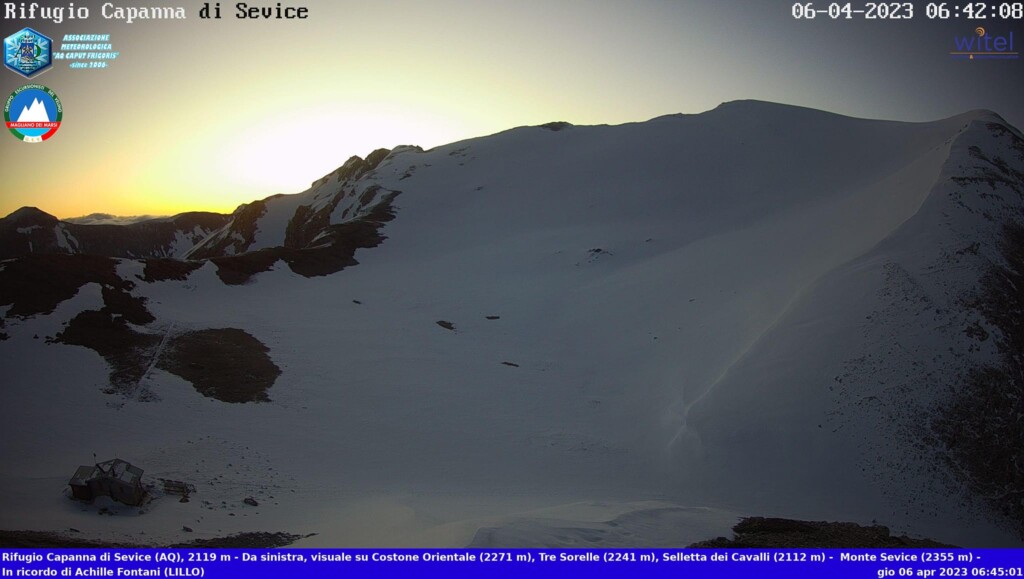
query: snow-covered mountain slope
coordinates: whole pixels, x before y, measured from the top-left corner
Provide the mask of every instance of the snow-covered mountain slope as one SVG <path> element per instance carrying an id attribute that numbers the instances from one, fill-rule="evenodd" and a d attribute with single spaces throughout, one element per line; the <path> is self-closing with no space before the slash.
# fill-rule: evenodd
<path id="1" fill-rule="evenodd" d="M 77 528 L 94 535 L 172 537 L 186 524 L 202 537 L 242 530 L 317 532 L 304 545 L 637 544 L 657 535 L 684 543 L 725 534 L 738 514 L 888 523 L 895 530 L 962 545 L 1019 545 L 1019 526 L 978 495 L 976 478 L 943 429 L 971 371 L 1004 363 L 1006 326 L 978 306 L 986 275 L 1007 264 L 1004 223 L 1021 218 L 1024 188 L 1024 141 L 994 113 L 981 111 L 921 124 L 868 121 L 762 102 L 734 102 L 700 115 L 675 115 L 623 126 L 528 126 L 423 152 L 410 147 L 353 160 L 303 193 L 251 203 L 188 254 L 194 262 L 24 258 L 0 263 L 0 311 L 6 318 L 0 356 L 6 384 L 0 393 L 0 469 L 10 488 L 0 499 L 3 528 Z M 194 482 L 199 490 L 192 502 L 153 501 L 144 516 L 100 517 L 59 495 L 74 468 L 93 454 L 126 457 L 152 476 Z M 41 292 L 32 275 L 55 281 Z"/>
<path id="2" fill-rule="evenodd" d="M 964 544 L 986 544 L 985 520 L 1012 501 L 978 502 L 978 490 L 989 482 L 971 480 L 996 474 L 1019 453 L 1020 432 L 998 430 L 1004 417 L 981 400 L 977 408 L 986 412 L 969 417 L 954 414 L 965 397 L 977 396 L 980 390 L 966 385 L 979 369 L 1005 366 L 999 352 L 1015 331 L 998 316 L 985 315 L 985 277 L 1007 273 L 1005 224 L 1021 223 L 1024 188 L 1024 142 L 1017 133 L 983 115 L 972 120 L 952 142 L 930 192 L 911 217 L 870 250 L 823 275 L 794 295 L 781 315 L 746 347 L 720 376 L 674 406 L 678 431 L 672 446 L 677 465 L 698 462 L 703 468 L 681 473 L 692 484 L 711 489 L 724 500 L 743 489 L 764 509 L 788 510 L 798 517 L 828 506 L 837 518 L 875 518 L 908 528 L 963 529 L 947 536 Z M 958 450 L 951 440 L 966 442 L 979 435 L 993 454 L 988 464 L 976 470 L 953 459 Z M 1020 533 L 1020 510 L 1017 504 L 1003 523 Z M 1020 303 L 1002 305 L 1006 316 L 1020 316 Z M 1024 488 L 1003 488 L 1015 504 Z M 978 422 L 986 423 L 987 434 L 974 430 Z M 1020 412 L 1020 406 L 1004 408 L 1011 416 Z M 1004 391 L 1011 399 L 1021 383 Z"/>
<path id="3" fill-rule="evenodd" d="M 150 219 L 127 224 L 82 223 L 63 221 L 36 208 L 26 207 L 0 219 L 0 260 L 34 253 L 49 254 L 85 254 L 124 258 L 180 258 L 195 245 L 228 221 L 228 216 L 213 213 L 199 212 L 185 213 L 171 217 Z"/>

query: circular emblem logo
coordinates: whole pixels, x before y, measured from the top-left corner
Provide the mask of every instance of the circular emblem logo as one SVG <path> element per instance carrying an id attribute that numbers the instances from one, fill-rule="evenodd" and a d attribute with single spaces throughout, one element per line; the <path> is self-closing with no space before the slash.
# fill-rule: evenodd
<path id="1" fill-rule="evenodd" d="M 4 109 L 4 117 L 6 126 L 14 136 L 27 143 L 39 143 L 49 139 L 59 130 L 62 117 L 62 105 L 58 96 L 50 88 L 36 84 L 29 84 L 16 89 L 7 99 Z"/>

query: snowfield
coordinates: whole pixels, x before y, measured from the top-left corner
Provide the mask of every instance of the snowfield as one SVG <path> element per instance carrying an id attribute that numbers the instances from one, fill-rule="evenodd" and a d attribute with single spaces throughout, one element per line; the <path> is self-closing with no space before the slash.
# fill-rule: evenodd
<path id="1" fill-rule="evenodd" d="M 400 148 L 354 177 L 325 178 L 304 194 L 269 198 L 248 217 L 249 242 L 232 221 L 195 245 L 223 256 L 285 245 L 302 207 L 336 225 L 361 218 L 393 192 L 394 219 L 381 225 L 382 244 L 355 251 L 356 264 L 330 275 L 300 276 L 282 259 L 244 284 L 227 285 L 209 260 L 183 278 L 144 283 L 141 263 L 121 259 L 117 270 L 157 320 L 135 331 L 161 336 L 157 357 L 170 337 L 209 328 L 240 328 L 263 343 L 280 372 L 265 402 L 233 404 L 203 396 L 184 379 L 149 363 L 136 394 L 107 394 L 111 368 L 100 354 L 83 347 L 50 342 L 79 312 L 104 308 L 101 285 L 89 283 L 49 314 L 6 317 L 0 349 L 0 476 L 0 529 L 79 530 L 92 538 L 162 542 L 250 531 L 316 533 L 296 546 L 679 546 L 726 534 L 740 516 L 757 515 L 888 524 L 895 531 L 965 546 L 1021 546 L 1019 535 L 977 500 L 943 464 L 941 449 L 924 443 L 929 416 L 969 364 L 995 359 L 994 345 L 964 333 L 966 326 L 986 322 L 963 302 L 990 262 L 998 261 L 1001 224 L 1021 215 L 1024 161 L 1020 135 L 992 112 L 978 111 L 931 123 L 896 123 L 855 119 L 788 106 L 742 100 L 699 115 L 675 115 L 627 125 L 525 127 L 432 149 Z M 117 456 L 145 469 L 145 477 L 189 481 L 199 489 L 189 503 L 162 496 L 139 510 L 103 501 L 87 506 L 66 498 L 67 479 L 95 453 L 100 461 Z M 998 159 L 1010 167 L 1003 180 L 991 178 Z"/>

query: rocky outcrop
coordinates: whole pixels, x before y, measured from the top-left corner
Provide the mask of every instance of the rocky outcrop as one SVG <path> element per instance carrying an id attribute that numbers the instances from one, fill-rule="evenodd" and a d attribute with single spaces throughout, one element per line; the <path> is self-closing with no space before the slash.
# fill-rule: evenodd
<path id="1" fill-rule="evenodd" d="M 732 539 L 722 537 L 693 544 L 689 548 L 737 549 L 742 548 L 839 548 L 848 549 L 871 548 L 922 548 L 953 547 L 927 539 L 915 539 L 904 536 L 893 536 L 887 527 L 879 525 L 865 526 L 845 522 L 805 521 L 778 518 L 748 517 L 732 528 L 736 536 Z"/>
<path id="2" fill-rule="evenodd" d="M 157 258 L 180 257 L 194 245 L 228 222 L 229 216 L 215 213 L 201 212 L 183 213 L 172 217 L 152 219 L 124 225 L 104 224 L 82 224 L 63 221 L 34 207 L 24 207 L 0 220 L 0 260 L 32 254 L 84 254 L 121 258 Z"/>

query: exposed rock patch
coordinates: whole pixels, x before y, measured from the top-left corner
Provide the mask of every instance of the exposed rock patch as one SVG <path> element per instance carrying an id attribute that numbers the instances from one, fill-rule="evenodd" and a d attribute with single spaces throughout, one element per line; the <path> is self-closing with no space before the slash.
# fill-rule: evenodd
<path id="1" fill-rule="evenodd" d="M 279 532 L 250 532 L 209 539 L 196 539 L 191 541 L 166 545 L 91 540 L 82 538 L 66 533 L 31 531 L 0 531 L 0 548 L 29 549 L 82 548 L 111 549 L 119 548 L 124 549 L 173 548 L 185 549 L 200 548 L 234 548 L 267 549 L 284 547 L 311 535 L 301 535 Z"/>
<path id="2" fill-rule="evenodd" d="M 268 356 L 269 349 L 258 340 L 243 330 L 230 328 L 189 332 L 172 338 L 157 362 L 158 367 L 179 376 L 192 383 L 196 390 L 205 396 L 231 403 L 258 402 L 270 401 L 267 392 L 281 372 Z"/>
<path id="3" fill-rule="evenodd" d="M 61 343 L 88 347 L 103 356 L 111 367 L 109 392 L 131 393 L 144 373 L 147 355 L 159 341 L 157 337 L 135 331 L 128 324 L 145 325 L 156 320 L 145 306 L 145 299 L 130 294 L 135 285 L 120 278 L 116 272 L 116 261 L 110 258 L 85 255 L 34 254 L 11 261 L 0 272 L 0 305 L 10 305 L 7 316 L 26 316 L 51 313 L 62 302 L 75 296 L 81 287 L 89 283 L 100 283 L 104 306 L 99 310 L 83 311 L 72 319 L 54 341 Z"/>
<path id="4" fill-rule="evenodd" d="M 242 285 L 248 283 L 253 275 L 269 271 L 277 261 L 281 259 L 285 249 L 280 247 L 271 249 L 265 249 L 236 256 L 209 259 L 217 266 L 217 274 L 221 281 L 228 285 Z"/>
<path id="5" fill-rule="evenodd" d="M 1020 535 L 1024 537 L 1024 225 L 1013 222 L 1005 226 L 1002 247 L 1003 264 L 994 264 L 982 279 L 980 292 L 973 305 L 997 331 L 991 333 L 999 353 L 999 363 L 971 368 L 938 411 L 932 427 L 950 468 L 975 496 L 1006 518 Z"/>
<path id="6" fill-rule="evenodd" d="M 78 244 L 77 250 L 82 253 L 124 258 L 141 258 L 170 257 L 174 255 L 173 251 L 181 251 L 189 247 L 176 247 L 183 237 L 188 246 L 199 242 L 207 235 L 227 223 L 230 216 L 222 214 L 205 212 L 188 212 L 169 218 L 143 221 L 127 225 L 84 225 L 65 223 L 64 226 Z"/>
<path id="7" fill-rule="evenodd" d="M 868 527 L 850 523 L 818 521 L 814 522 L 774 518 L 751 517 L 744 519 L 732 528 L 736 536 L 732 539 L 722 537 L 693 544 L 689 548 L 839 548 L 843 549 L 860 548 L 920 548 L 953 547 L 926 539 L 914 539 L 904 536 L 892 536 L 888 527 L 877 525 Z"/>
<path id="8" fill-rule="evenodd" d="M 574 127 L 571 123 L 560 121 L 555 121 L 539 125 L 539 128 L 547 129 L 553 132 L 557 132 L 563 130 Z"/>
<path id="9" fill-rule="evenodd" d="M 52 341 L 58 343 L 87 347 L 101 355 L 110 366 L 109 385 L 105 392 L 151 400 L 151 395 L 144 390 L 139 391 L 141 381 L 152 367 L 159 367 L 189 380 L 204 395 L 230 402 L 267 401 L 266 391 L 281 372 L 269 359 L 266 346 L 242 330 L 226 329 L 191 332 L 173 337 L 139 331 L 156 320 L 146 307 L 146 298 L 132 295 L 133 284 L 120 278 L 116 272 L 116 261 L 109 258 L 84 255 L 30 255 L 8 262 L 0 272 L 0 305 L 9 306 L 6 316 L 26 316 L 51 313 L 59 303 L 71 298 L 87 283 L 99 283 L 104 304 L 101 309 L 79 312 Z M 161 353 L 159 346 L 167 338 L 167 352 Z M 0 332 L 0 340 L 7 336 Z"/>
<path id="10" fill-rule="evenodd" d="M 146 298 L 135 296 L 123 290 L 117 290 L 109 286 L 104 286 L 101 291 L 105 307 L 100 312 L 115 316 L 119 316 L 133 324 L 141 326 L 154 322 L 156 318 L 146 308 Z"/>
<path id="11" fill-rule="evenodd" d="M 171 548 L 183 548 L 226 549 L 233 548 L 256 549 L 268 549 L 285 547 L 299 540 L 313 535 L 301 535 L 279 532 L 275 533 L 263 532 L 249 532 L 209 539 L 198 539 L 183 543 L 178 543 L 167 546 Z"/>
<path id="12" fill-rule="evenodd" d="M 121 279 L 116 272 L 116 261 L 110 258 L 88 255 L 32 254 L 7 262 L 0 272 L 0 306 L 11 306 L 6 315 L 22 317 L 52 313 L 60 303 L 75 296 L 80 288 L 89 283 L 97 283 L 120 292 L 126 292 L 135 287 L 131 283 Z"/>
<path id="13" fill-rule="evenodd" d="M 119 258 L 166 257 L 183 248 L 177 247 L 180 242 L 196 243 L 211 232 L 225 225 L 230 217 L 226 215 L 203 212 L 184 213 L 168 218 L 150 219 L 128 224 L 84 224 L 62 221 L 34 207 L 24 207 L 4 218 L 0 218 L 0 259 L 36 254 L 64 254 L 79 253 Z"/>
<path id="14" fill-rule="evenodd" d="M 151 368 L 158 368 L 176 375 L 191 383 L 196 390 L 205 396 L 229 403 L 262 402 L 270 401 L 267 392 L 282 372 L 268 357 L 269 349 L 258 340 L 243 330 L 231 328 L 198 330 L 174 336 L 164 336 L 139 332 L 128 325 L 123 317 L 115 317 L 108 311 L 85 311 L 76 316 L 55 340 L 60 343 L 86 347 L 99 353 L 111 367 L 107 392 L 150 401 L 155 397 L 144 388 L 142 381 Z"/>
<path id="15" fill-rule="evenodd" d="M 140 279 L 149 283 L 172 280 L 185 281 L 191 273 L 202 266 L 202 262 L 192 261 L 186 261 L 168 258 L 158 258 L 144 260 L 144 271 Z"/>
<path id="16" fill-rule="evenodd" d="M 381 148 L 373 151 L 367 156 L 365 160 L 356 155 L 351 157 L 340 167 L 331 173 L 312 183 L 311 187 L 314 187 L 325 184 L 333 178 L 338 182 L 357 179 L 369 172 L 377 168 L 379 165 L 392 151 L 385 148 Z"/>
<path id="17" fill-rule="evenodd" d="M 398 192 L 392 192 L 385 197 L 365 215 L 353 220 L 328 227 L 325 234 L 320 236 L 321 244 L 315 247 L 303 248 L 282 247 L 270 248 L 235 256 L 219 257 L 209 260 L 217 265 L 219 278 L 228 285 L 238 285 L 248 283 L 253 275 L 270 270 L 277 261 L 284 261 L 294 273 L 307 277 L 326 276 L 358 263 L 354 256 L 357 249 L 378 247 L 386 238 L 380 231 L 384 224 L 395 218 L 392 203 Z"/>
<path id="18" fill-rule="evenodd" d="M 331 215 L 341 200 L 342 196 L 335 196 L 328 204 L 318 211 L 314 211 L 310 206 L 301 206 L 297 208 L 294 215 L 288 224 L 285 235 L 284 246 L 298 249 L 311 246 L 321 232 L 330 226 Z"/>
<path id="19" fill-rule="evenodd" d="M 89 310 L 79 313 L 54 340 L 59 343 L 86 347 L 100 354 L 110 366 L 109 386 L 104 392 L 128 396 L 134 394 L 146 371 L 160 341 L 158 336 L 140 333 L 129 327 L 124 318 L 116 318 L 109 312 Z"/>
<path id="20" fill-rule="evenodd" d="M 185 256 L 189 259 L 202 259 L 213 256 L 245 252 L 254 242 L 259 218 L 267 212 L 266 200 L 259 200 L 250 203 L 241 205 L 233 214 L 229 225 L 190 250 Z M 279 196 L 274 196 L 267 199 L 272 199 Z"/>

